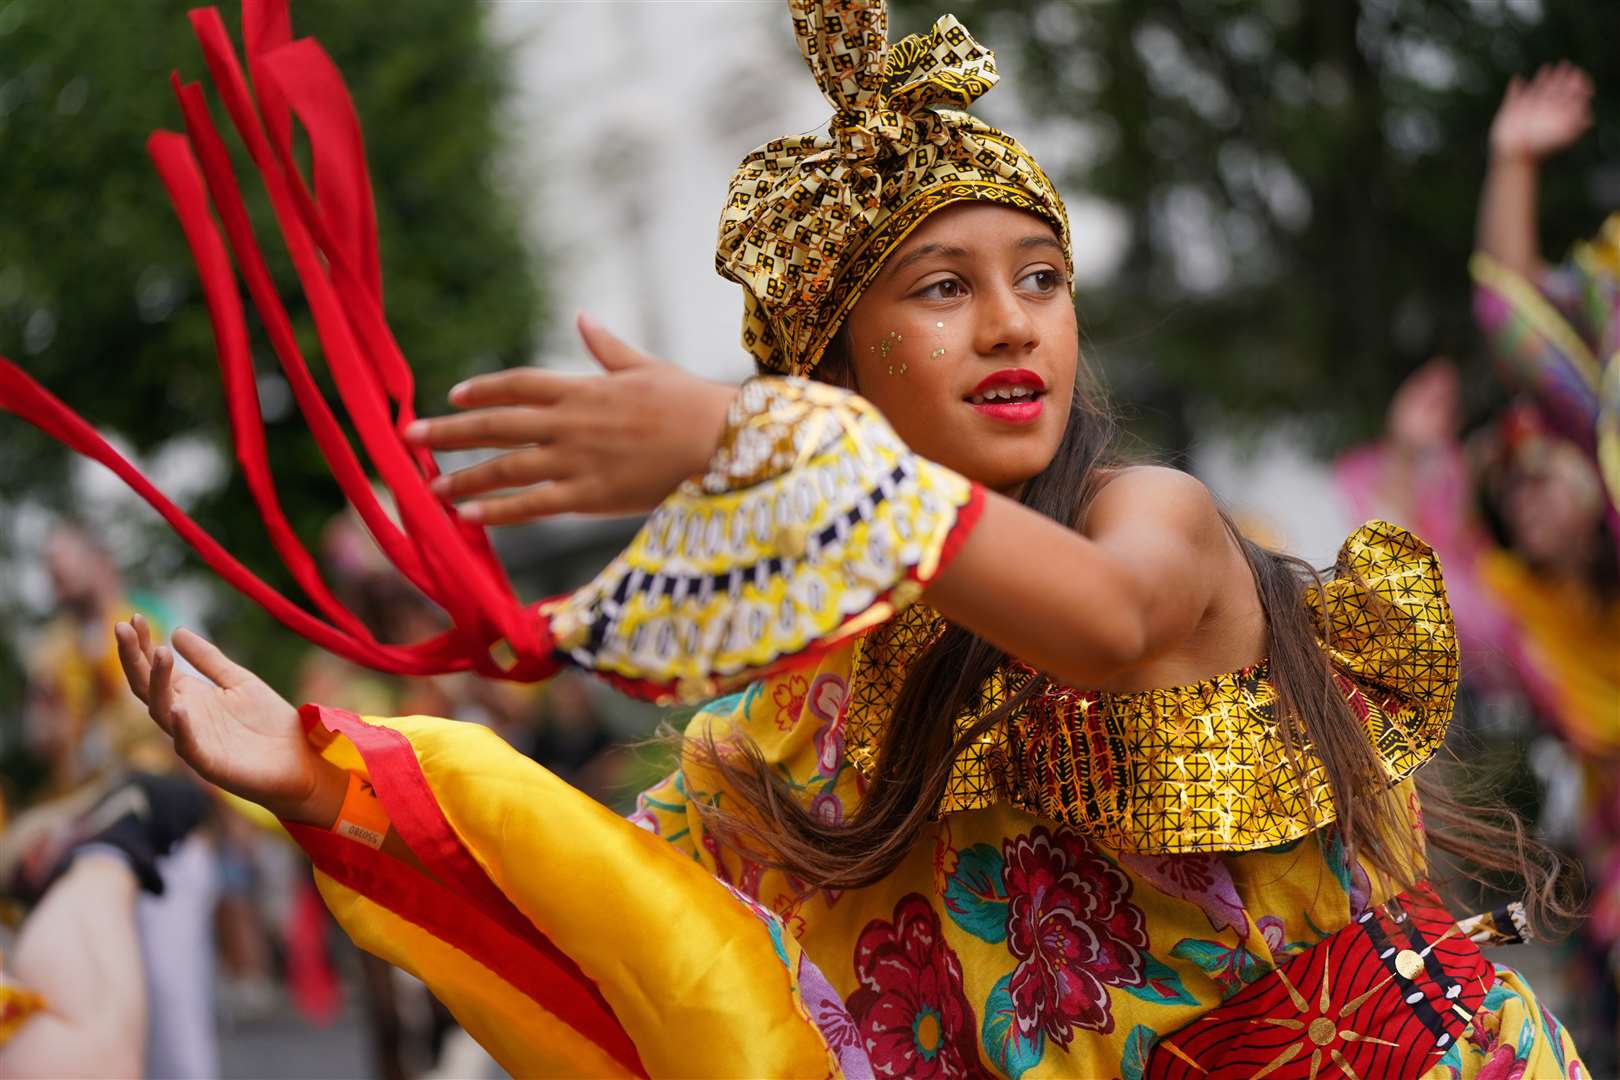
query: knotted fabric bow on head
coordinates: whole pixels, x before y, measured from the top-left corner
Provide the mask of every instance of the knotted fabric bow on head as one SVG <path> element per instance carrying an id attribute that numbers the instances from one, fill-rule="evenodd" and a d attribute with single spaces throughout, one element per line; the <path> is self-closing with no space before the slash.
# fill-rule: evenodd
<path id="1" fill-rule="evenodd" d="M 814 368 L 834 333 L 889 254 L 927 215 L 951 203 L 978 200 L 1015 207 L 1041 215 L 1056 229 L 1068 260 L 1069 232 L 1062 200 L 1041 169 L 1017 141 L 962 111 L 996 83 L 995 58 L 952 16 L 941 17 L 929 32 L 888 45 L 887 10 L 882 0 L 788 0 L 797 44 L 819 86 L 836 111 L 825 133 L 775 139 L 747 155 L 734 175 L 720 225 L 716 269 L 745 288 L 743 343 L 763 369 L 804 375 Z"/>

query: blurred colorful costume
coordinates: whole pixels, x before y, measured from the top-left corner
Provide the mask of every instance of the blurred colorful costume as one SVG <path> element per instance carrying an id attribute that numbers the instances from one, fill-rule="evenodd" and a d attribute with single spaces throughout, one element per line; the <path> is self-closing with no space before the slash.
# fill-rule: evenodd
<path id="1" fill-rule="evenodd" d="M 1581 771 L 1582 794 L 1576 844 L 1593 890 L 1591 917 L 1580 929 L 1593 967 L 1607 976 L 1607 986 L 1595 996 L 1612 1024 L 1620 988 L 1620 786 L 1615 779 L 1620 762 L 1620 596 L 1604 596 L 1581 581 L 1546 581 L 1507 552 L 1491 551 L 1480 562 L 1480 580 L 1512 631 L 1505 651 L 1539 719 L 1567 746 Z M 1530 392 L 1546 425 L 1592 461 L 1610 542 L 1620 559 L 1620 214 L 1614 214 L 1591 242 L 1578 243 L 1567 260 L 1530 282 L 1483 255 L 1475 255 L 1476 315 L 1506 379 Z"/>
<path id="2" fill-rule="evenodd" d="M 312 705 L 302 712 L 311 738 L 333 762 L 366 775 L 395 829 L 431 876 L 338 833 L 289 826 L 316 864 L 327 904 L 360 945 L 421 976 L 514 1075 L 835 1076 L 1255 1075 L 1471 1076 L 1515 1062 L 1538 1075 L 1575 1074 L 1574 1047 L 1515 974 L 1486 961 L 1478 946 L 1518 938 L 1513 912 L 1456 923 L 1424 884 L 1402 892 L 1346 862 L 1319 764 L 1302 750 L 1303 784 L 1288 770 L 1264 664 L 1178 688 L 1111 696 L 1049 686 L 961 754 L 937 818 L 896 872 L 868 888 L 815 892 L 720 845 L 698 807 L 729 804 L 724 784 L 692 755 L 624 821 L 478 727 L 425 717 L 369 718 Z M 407 522 L 378 540 L 457 621 L 446 637 L 401 650 L 366 641 L 312 590 L 334 624 L 274 605 L 290 623 L 358 660 L 398 670 L 469 668 L 533 680 L 571 663 L 654 700 L 702 704 L 688 730 L 751 740 L 812 811 L 835 823 L 859 807 L 899 685 L 940 619 L 914 603 L 974 528 L 985 495 L 975 484 L 911 452 L 862 398 L 796 377 L 755 379 L 739 392 L 712 464 L 658 507 L 626 552 L 586 588 L 523 612 L 505 592 L 481 535 L 424 494 L 432 464 L 397 445 L 410 406 L 380 320 L 373 241 L 350 124 L 328 63 L 311 43 L 284 44 L 284 10 L 263 0 L 245 18 L 273 191 L 283 190 L 295 241 L 327 256 L 305 276 L 368 439 Z M 927 214 L 959 200 L 993 201 L 1043 216 L 1068 248 L 1066 216 L 1054 188 L 1018 143 L 959 111 L 995 82 L 993 59 L 952 17 L 890 47 L 885 6 L 874 0 L 790 0 L 798 45 L 836 112 L 829 134 L 772 142 L 744 159 L 722 218 L 718 267 L 745 288 L 744 344 L 767 371 L 804 375 L 882 262 Z M 1453 625 L 1433 553 L 1409 533 L 1375 521 L 1348 540 L 1318 609 L 1343 690 L 1416 816 L 1409 778 L 1443 741 L 1457 682 Z M 216 76 L 251 148 L 264 137 L 221 31 L 197 15 Z M 303 119 L 332 188 L 310 201 L 285 145 L 288 104 Z M 1013 662 L 982 688 L 985 709 L 1038 675 Z M 222 357 L 241 321 L 223 284 L 210 293 L 226 329 Z M 176 197 L 206 257 L 208 227 L 183 184 Z M 192 142 L 208 154 L 212 129 L 194 94 Z M 476 569 L 472 582 L 444 577 L 463 559 Z M 239 582 L 246 573 L 198 541 Z"/>
<path id="3" fill-rule="evenodd" d="M 85 782 L 102 772 L 127 766 L 156 772 L 171 770 L 178 764 L 171 745 L 159 730 L 156 734 L 141 702 L 130 693 L 118 660 L 110 623 L 94 627 L 94 636 L 88 635 L 84 619 L 74 612 L 61 612 L 45 625 L 28 658 L 28 691 L 37 709 L 47 714 L 56 730 L 51 736 L 64 742 L 61 752 L 70 767 L 52 795 L 66 794 L 74 784 Z M 137 611 L 147 619 L 160 640 L 173 619 L 155 597 L 139 596 L 114 601 L 107 615 L 125 620 Z"/>
<path id="4" fill-rule="evenodd" d="M 1608 494 L 1607 516 L 1611 526 L 1620 525 L 1620 212 L 1608 218 L 1593 241 L 1577 244 L 1566 262 L 1548 270 L 1533 283 L 1482 253 L 1474 255 L 1470 266 L 1476 283 L 1475 314 L 1494 356 L 1509 380 L 1529 390 L 1555 429 L 1596 457 Z M 1620 550 L 1620 527 L 1610 528 L 1614 544 Z"/>
<path id="5" fill-rule="evenodd" d="M 1480 253 L 1470 265 L 1476 282 L 1475 314 L 1505 378 L 1533 394 L 1536 412 L 1557 437 L 1576 447 L 1594 463 L 1593 501 L 1600 506 L 1614 553 L 1620 558 L 1620 213 L 1607 220 L 1596 240 L 1577 245 L 1569 259 L 1532 283 Z M 1610 762 L 1620 751 L 1620 599 L 1590 595 L 1576 583 L 1545 581 L 1505 552 L 1488 552 L 1479 563 L 1482 586 L 1516 630 L 1510 656 L 1540 714 L 1581 755 Z M 1532 430 L 1514 449 L 1534 453 L 1538 434 Z"/>

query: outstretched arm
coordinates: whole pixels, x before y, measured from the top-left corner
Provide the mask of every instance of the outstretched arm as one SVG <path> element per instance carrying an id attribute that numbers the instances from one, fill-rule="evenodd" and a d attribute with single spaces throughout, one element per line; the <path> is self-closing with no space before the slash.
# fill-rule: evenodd
<path id="1" fill-rule="evenodd" d="M 1005 497 L 986 492 L 981 515 L 939 577 L 919 575 L 928 603 L 953 620 L 1062 681 L 1095 686 L 1178 647 L 1196 630 L 1220 590 L 1248 580 L 1245 566 L 1206 488 L 1187 475 L 1162 468 L 1125 470 L 1103 489 L 1088 513 L 1085 533 L 1052 521 Z M 509 372 L 472 380 L 452 400 L 472 412 L 418 423 L 409 436 L 432 448 L 503 447 L 505 455 L 442 479 L 442 491 L 453 499 L 468 500 L 484 521 L 513 521 L 564 511 L 636 510 L 669 495 L 681 479 L 702 471 L 722 437 L 724 408 L 737 391 L 705 382 L 631 349 L 600 328 L 582 320 L 581 334 L 608 374 L 587 381 L 539 371 Z M 813 423 L 807 416 L 774 424 L 801 436 Z M 757 420 L 773 425 L 770 410 Z M 784 549 L 790 560 L 804 553 Z"/>
<path id="2" fill-rule="evenodd" d="M 1476 241 L 1477 248 L 1527 278 L 1535 278 L 1542 269 L 1536 218 L 1538 170 L 1541 160 L 1570 146 L 1591 124 L 1592 82 L 1584 71 L 1567 62 L 1542 67 L 1531 80 L 1512 79 L 1491 127 L 1489 140 L 1490 160 L 1481 198 Z"/>

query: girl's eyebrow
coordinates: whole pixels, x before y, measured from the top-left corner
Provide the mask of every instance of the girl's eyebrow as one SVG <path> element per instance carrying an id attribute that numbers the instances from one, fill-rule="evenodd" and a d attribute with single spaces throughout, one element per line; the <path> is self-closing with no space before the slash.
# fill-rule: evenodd
<path id="1" fill-rule="evenodd" d="M 884 272 L 885 276 L 897 275 L 907 267 L 919 261 L 934 256 L 959 258 L 971 255 L 971 251 L 965 247 L 939 242 L 921 244 L 892 264 Z M 1062 246 L 1051 234 L 1030 234 L 1017 241 L 1016 248 L 1022 250 L 1037 247 L 1050 247 L 1061 254 L 1063 250 Z"/>
<path id="2" fill-rule="evenodd" d="M 965 257 L 971 254 L 969 250 L 963 247 L 939 242 L 933 242 L 920 245 L 888 267 L 887 274 L 892 275 L 897 274 L 905 268 L 923 259 L 934 256 L 955 257 Z"/>
<path id="3" fill-rule="evenodd" d="M 1064 248 L 1051 234 L 1031 234 L 1018 241 L 1017 247 L 1021 250 L 1036 247 L 1049 246 L 1061 254 Z"/>

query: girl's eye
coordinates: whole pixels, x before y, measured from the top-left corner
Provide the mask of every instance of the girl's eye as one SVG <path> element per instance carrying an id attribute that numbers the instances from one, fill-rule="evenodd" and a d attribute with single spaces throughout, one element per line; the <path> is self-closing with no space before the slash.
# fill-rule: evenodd
<path id="1" fill-rule="evenodd" d="M 1056 270 L 1048 268 L 1034 271 L 1027 275 L 1018 283 L 1022 286 L 1026 286 L 1040 293 L 1049 293 L 1055 291 L 1061 284 L 1060 274 Z"/>
<path id="2" fill-rule="evenodd" d="M 959 279 L 953 278 L 946 278 L 935 282 L 919 290 L 915 295 L 921 298 L 946 300 L 960 298 L 965 292 L 965 287 Z"/>

